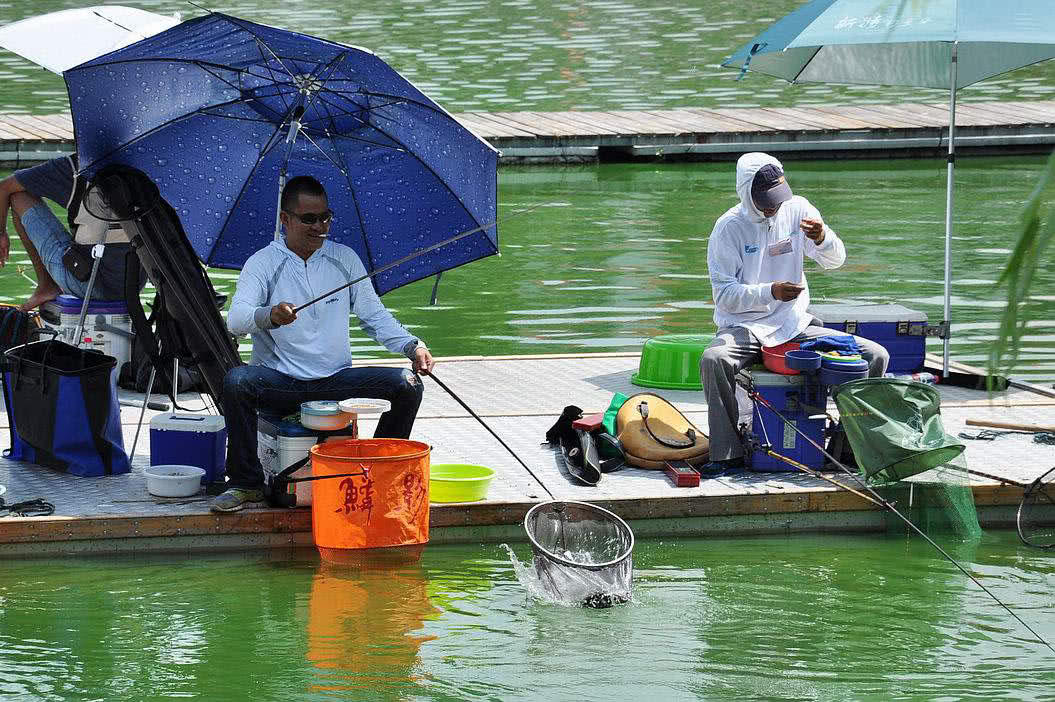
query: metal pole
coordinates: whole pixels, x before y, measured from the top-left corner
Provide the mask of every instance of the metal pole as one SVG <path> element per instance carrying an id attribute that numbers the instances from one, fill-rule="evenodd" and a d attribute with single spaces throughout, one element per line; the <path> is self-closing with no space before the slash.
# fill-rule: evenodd
<path id="1" fill-rule="evenodd" d="M 943 317 L 945 334 L 943 340 L 943 378 L 949 378 L 951 322 L 951 247 L 953 220 L 955 143 L 955 115 L 957 82 L 957 49 L 958 43 L 954 41 L 952 47 L 950 66 L 949 132 L 947 166 L 947 186 L 945 232 L 944 298 L 944 308 Z"/>
<path id="2" fill-rule="evenodd" d="M 83 340 L 83 330 L 87 312 L 98 271 L 105 248 L 105 244 L 97 244 L 92 247 L 91 252 L 93 259 L 93 264 L 82 305 L 75 333 L 74 345 L 79 347 Z"/>
<path id="3" fill-rule="evenodd" d="M 151 396 L 152 390 L 156 375 L 156 367 L 152 366 L 141 411 L 137 425 L 137 428 L 132 447 L 129 457 L 130 461 L 134 460 L 134 457 L 146 409 Z"/>

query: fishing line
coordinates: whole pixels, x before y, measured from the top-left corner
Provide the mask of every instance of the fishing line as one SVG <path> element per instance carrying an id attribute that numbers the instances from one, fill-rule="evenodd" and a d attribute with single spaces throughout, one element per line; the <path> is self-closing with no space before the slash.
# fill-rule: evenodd
<path id="1" fill-rule="evenodd" d="M 899 512 L 892 504 L 881 496 L 870 486 L 864 483 L 843 464 L 826 451 L 792 422 L 786 418 L 771 404 L 756 391 L 748 393 L 750 397 L 772 411 L 775 415 L 817 449 L 832 462 L 835 466 L 862 485 L 870 493 L 888 510 L 902 520 L 909 528 L 920 536 L 981 589 L 1025 628 L 1041 643 L 1055 654 L 1055 649 L 1037 632 L 972 574 L 910 520 Z"/>
<path id="2" fill-rule="evenodd" d="M 435 376 L 434 372 L 430 371 L 427 375 L 433 380 L 457 402 L 487 429 L 501 444 L 528 472 L 533 477 L 552 500 L 557 500 L 545 485 L 523 460 L 509 447 L 487 423 L 444 383 L 440 379 Z"/>
<path id="3" fill-rule="evenodd" d="M 421 249 L 391 263 L 385 265 L 319 296 L 293 309 L 294 314 L 334 294 L 365 280 L 427 253 L 469 236 L 530 212 L 540 207 L 543 203 L 538 204 L 489 223 L 458 234 L 445 240 Z"/>

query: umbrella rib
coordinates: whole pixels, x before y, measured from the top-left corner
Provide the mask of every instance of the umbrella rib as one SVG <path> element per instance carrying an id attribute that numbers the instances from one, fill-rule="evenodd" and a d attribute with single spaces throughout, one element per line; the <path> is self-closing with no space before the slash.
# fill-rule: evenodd
<path id="1" fill-rule="evenodd" d="M 817 48 L 810 57 L 807 61 L 805 61 L 790 82 L 792 83 L 796 83 L 800 75 L 801 76 L 805 69 L 812 61 L 817 55 L 820 51 L 822 47 L 818 46 Z"/>
<path id="2" fill-rule="evenodd" d="M 239 202 L 248 187 L 254 173 L 259 167 L 265 157 L 277 143 L 276 138 L 279 134 L 281 129 L 281 125 L 274 130 L 267 144 L 261 149 L 256 162 L 249 171 L 241 188 L 232 201 L 236 204 Z M 210 259 L 212 252 L 219 245 L 220 235 L 227 227 L 235 208 L 233 206 L 218 231 L 215 244 L 209 252 Z"/>

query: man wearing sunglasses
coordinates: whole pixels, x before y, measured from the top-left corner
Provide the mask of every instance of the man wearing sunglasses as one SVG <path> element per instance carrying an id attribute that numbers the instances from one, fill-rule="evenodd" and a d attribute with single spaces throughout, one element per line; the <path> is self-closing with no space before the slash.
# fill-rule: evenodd
<path id="1" fill-rule="evenodd" d="M 230 487 L 213 501 L 212 511 L 231 512 L 263 501 L 263 471 L 257 455 L 257 411 L 265 408 L 268 413 L 283 415 L 298 411 L 301 402 L 366 397 L 391 401 L 391 409 L 380 417 L 374 437 L 409 438 L 424 391 L 418 373 L 429 373 L 435 362 L 422 341 L 409 333 L 382 304 L 368 278 L 296 313 L 294 307 L 368 273 L 353 248 L 328 240 L 332 217 L 323 185 L 309 175 L 292 178 L 282 192 L 280 220 L 286 235 L 282 242 L 273 242 L 250 257 L 242 269 L 228 315 L 228 330 L 237 335 L 249 334 L 254 344 L 250 364 L 232 369 L 225 378 L 223 399 L 228 436 L 226 469 Z M 354 313 L 363 331 L 388 350 L 405 355 L 412 361 L 412 369 L 353 366 L 348 332 L 349 312 Z"/>

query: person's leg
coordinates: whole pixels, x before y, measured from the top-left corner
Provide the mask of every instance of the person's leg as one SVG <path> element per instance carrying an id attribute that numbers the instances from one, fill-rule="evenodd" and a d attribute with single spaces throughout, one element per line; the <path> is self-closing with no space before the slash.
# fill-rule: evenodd
<path id="1" fill-rule="evenodd" d="M 862 358 L 869 363 L 869 377 L 882 377 L 888 366 L 890 357 L 887 349 L 877 342 L 855 335 L 849 335 L 844 332 L 820 326 L 812 325 L 807 328 L 793 340 L 799 342 L 828 336 L 852 336 L 862 352 Z"/>
<path id="2" fill-rule="evenodd" d="M 304 391 L 309 381 L 300 381 L 275 370 L 261 366 L 246 365 L 233 368 L 225 375 L 223 390 L 223 408 L 228 437 L 226 468 L 230 488 L 259 489 L 263 486 L 263 473 L 258 455 L 257 432 L 257 413 L 260 408 L 266 408 L 281 412 L 294 411 L 301 401 L 309 398 Z"/>
<path id="3" fill-rule="evenodd" d="M 709 441 L 711 462 L 743 458 L 743 448 L 737 426 L 739 418 L 735 378 L 736 372 L 761 359 L 761 345 L 746 328 L 734 327 L 719 330 L 701 358 L 700 371 L 708 408 Z"/>
<path id="4" fill-rule="evenodd" d="M 390 410 L 381 415 L 374 434 L 374 438 L 409 438 L 423 395 L 423 384 L 421 379 L 409 369 L 403 368 L 366 366 L 343 369 L 331 377 L 311 382 L 306 399 L 325 400 L 341 400 L 356 397 L 389 400 L 392 406 Z"/>
<path id="5" fill-rule="evenodd" d="M 63 283 L 68 277 L 61 257 L 69 246 L 72 240 L 69 234 L 47 206 L 38 198 L 24 191 L 13 194 L 10 199 L 14 227 L 33 266 L 37 284 L 36 288 L 20 309 L 26 311 L 34 309 L 67 291 L 56 279 L 56 274 Z"/>

